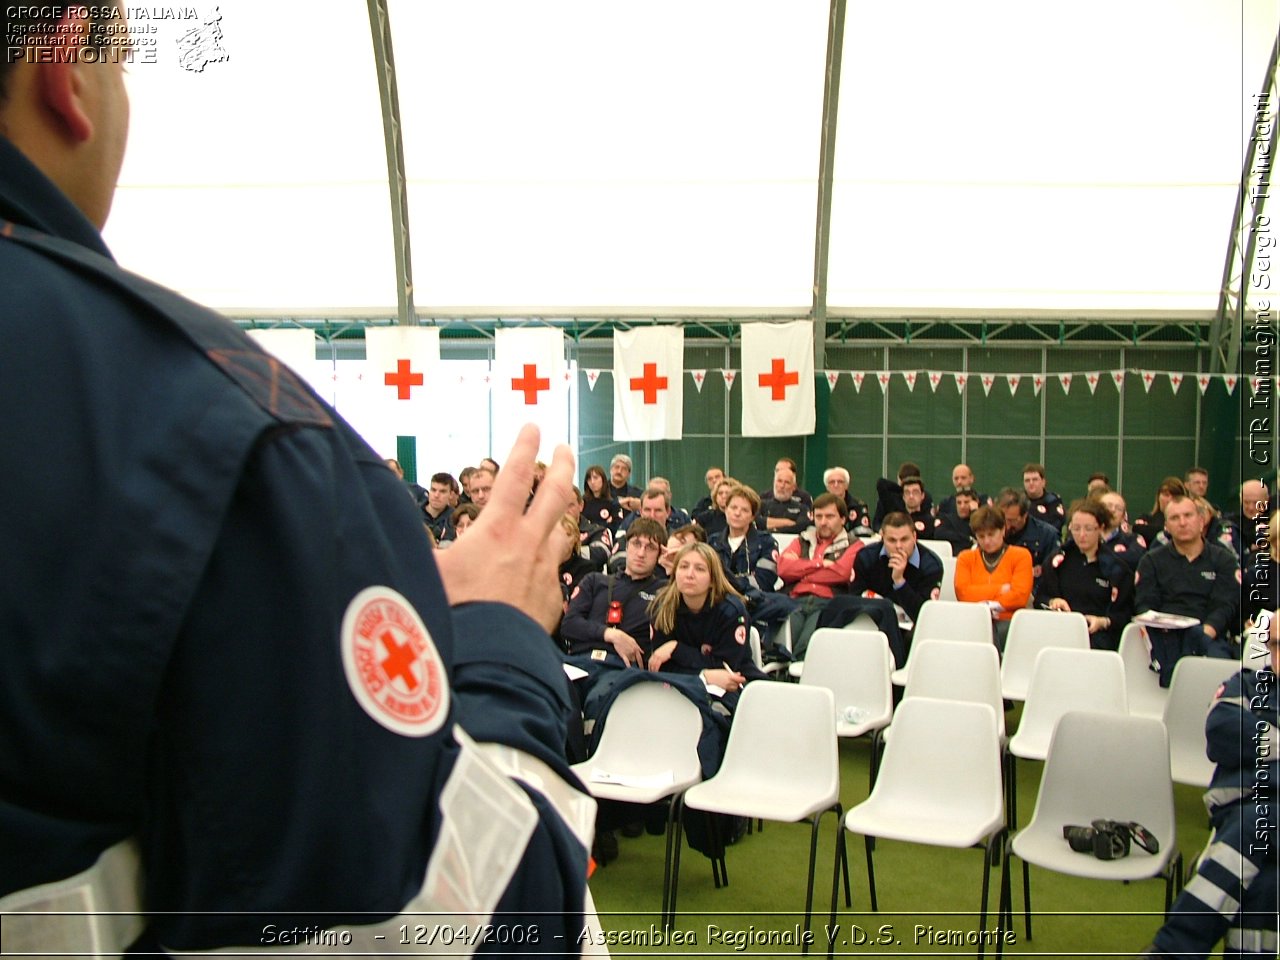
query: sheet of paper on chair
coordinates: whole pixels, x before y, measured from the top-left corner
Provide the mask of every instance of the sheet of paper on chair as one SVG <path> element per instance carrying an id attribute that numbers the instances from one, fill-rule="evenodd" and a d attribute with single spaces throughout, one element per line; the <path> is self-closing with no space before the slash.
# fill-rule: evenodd
<path id="1" fill-rule="evenodd" d="M 656 788 L 666 786 L 674 783 L 674 771 L 666 771 L 659 773 L 647 775 L 620 774 L 598 769 L 593 769 L 590 778 L 590 782 L 640 788 Z"/>
<path id="2" fill-rule="evenodd" d="M 576 666 L 565 663 L 563 666 L 563 670 L 570 681 L 575 681 L 584 677 L 588 676 L 588 672 Z"/>
<path id="3" fill-rule="evenodd" d="M 911 630 L 914 628 L 914 622 L 905 609 L 894 603 L 895 612 L 897 617 L 897 624 L 900 629 Z"/>
<path id="4" fill-rule="evenodd" d="M 1133 621 L 1145 626 L 1166 629 L 1182 629 L 1199 624 L 1201 621 L 1196 618 L 1151 610 L 1133 617 Z"/>

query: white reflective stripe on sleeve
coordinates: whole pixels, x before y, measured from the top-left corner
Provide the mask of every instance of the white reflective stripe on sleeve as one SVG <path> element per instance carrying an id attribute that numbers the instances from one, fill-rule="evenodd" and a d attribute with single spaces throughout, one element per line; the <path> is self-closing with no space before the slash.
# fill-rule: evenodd
<path id="1" fill-rule="evenodd" d="M 77 875 L 58 881 L 14 892 L 0 899 L 0 943 L 6 953 L 21 954 L 30 952 L 45 955 L 117 956 L 142 933 L 145 924 L 141 915 L 141 875 L 139 854 L 135 841 L 126 840 L 104 851 L 93 866 Z"/>
<path id="2" fill-rule="evenodd" d="M 1272 955 L 1276 954 L 1280 939 L 1275 930 L 1249 929 L 1234 927 L 1228 930 L 1225 940 L 1226 946 L 1232 950 L 1251 955 L 1255 954 Z"/>
<path id="3" fill-rule="evenodd" d="M 593 841 L 597 804 L 594 798 L 572 786 L 543 761 L 529 754 L 501 744 L 483 743 L 476 745 L 496 766 L 511 778 L 519 780 L 538 792 L 548 801 L 578 840 L 589 851 Z"/>
<path id="4" fill-rule="evenodd" d="M 231 947 L 213 951 L 172 954 L 179 957 L 220 956 L 255 956 L 268 953 L 317 955 L 388 954 L 470 956 L 480 944 L 492 914 L 520 863 L 539 818 L 532 802 L 457 724 L 452 730 L 461 750 L 439 799 L 442 822 L 420 892 L 403 907 L 400 914 L 378 924 L 304 928 L 263 926 L 261 947 Z M 531 936 L 528 926 L 507 928 L 506 935 Z M 538 940 L 507 941 L 520 950 L 520 943 L 537 944 Z"/>

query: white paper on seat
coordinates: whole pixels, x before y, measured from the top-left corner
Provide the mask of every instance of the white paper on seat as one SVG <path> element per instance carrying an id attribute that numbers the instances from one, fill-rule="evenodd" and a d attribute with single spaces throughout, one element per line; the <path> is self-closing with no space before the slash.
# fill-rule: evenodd
<path id="1" fill-rule="evenodd" d="M 590 782 L 638 788 L 658 788 L 668 786 L 674 783 L 674 773 L 670 770 L 655 774 L 643 775 L 620 774 L 598 769 L 593 769 L 590 776 Z"/>

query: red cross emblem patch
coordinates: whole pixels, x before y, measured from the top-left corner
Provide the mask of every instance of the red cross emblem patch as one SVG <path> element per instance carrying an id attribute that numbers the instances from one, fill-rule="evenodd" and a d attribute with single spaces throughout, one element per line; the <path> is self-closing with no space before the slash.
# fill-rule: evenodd
<path id="1" fill-rule="evenodd" d="M 360 591 L 351 601 L 343 617 L 340 635 L 344 668 L 349 687 L 358 703 L 370 717 L 392 732 L 411 737 L 425 737 L 440 729 L 449 714 L 449 686 L 443 662 L 421 617 L 406 598 L 387 586 L 373 586 Z"/>

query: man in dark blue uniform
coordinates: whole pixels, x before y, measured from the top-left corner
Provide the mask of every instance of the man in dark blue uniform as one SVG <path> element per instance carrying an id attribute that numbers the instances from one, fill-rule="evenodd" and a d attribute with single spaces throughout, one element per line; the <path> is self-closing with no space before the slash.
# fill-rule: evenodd
<path id="1" fill-rule="evenodd" d="M 1151 947 L 1140 955 L 1145 958 L 1206 958 L 1218 942 L 1225 939 L 1223 957 L 1274 960 L 1277 953 L 1277 847 L 1276 780 L 1280 756 L 1280 732 L 1277 728 L 1277 673 L 1280 669 L 1280 645 L 1273 616 L 1257 632 L 1266 638 L 1270 662 L 1258 671 L 1243 669 L 1219 688 L 1207 718 L 1205 730 L 1208 757 L 1217 764 L 1205 799 L 1214 832 L 1196 873 L 1173 904 Z"/>
<path id="2" fill-rule="evenodd" d="M 1172 542 L 1148 551 L 1139 562 L 1135 579 L 1135 613 L 1154 611 L 1193 618 L 1197 623 L 1182 629 L 1159 629 L 1148 626 L 1153 662 L 1160 666 L 1160 686 L 1169 686 L 1176 661 L 1185 655 L 1205 655 L 1230 658 L 1233 654 L 1227 639 L 1230 630 L 1237 621 L 1242 579 L 1234 554 L 1227 547 L 1203 539 L 1204 521 L 1193 499 L 1175 494 L 1165 506 L 1165 528 Z"/>
<path id="3" fill-rule="evenodd" d="M 1066 521 L 1066 509 L 1062 498 L 1056 493 L 1046 490 L 1045 466 L 1038 463 L 1029 463 L 1023 467 L 1023 487 L 1029 503 L 1031 515 L 1051 526 L 1060 534 Z"/>
<path id="4" fill-rule="evenodd" d="M 1005 543 L 1024 547 L 1032 554 L 1033 574 L 1037 591 L 1043 570 L 1060 548 L 1060 536 L 1055 528 L 1031 515 L 1029 501 L 1022 491 L 1005 487 L 996 498 L 996 505 L 1005 518 Z"/>
<path id="5" fill-rule="evenodd" d="M 101 239 L 127 139 L 126 50 L 86 6 L 8 8 L 1 22 L 10 52 L 0 70 L 0 286 L 7 353 L 0 381 L 0 443 L 23 454 L 3 472 L 0 523 L 0 901 L 6 950 L 194 950 L 302 942 L 357 953 L 402 943 L 426 911 L 471 912 L 468 939 L 486 918 L 516 926 L 527 948 L 561 952 L 580 935 L 592 808 L 563 759 L 569 693 L 546 631 L 560 610 L 550 532 L 568 503 L 574 465 L 562 447 L 526 514 L 538 430 L 525 428 L 481 521 L 446 555 L 434 560 L 418 509 L 383 460 L 291 373 L 227 321 L 118 267 Z M 110 905 L 112 918 L 67 911 L 66 903 Z"/>

